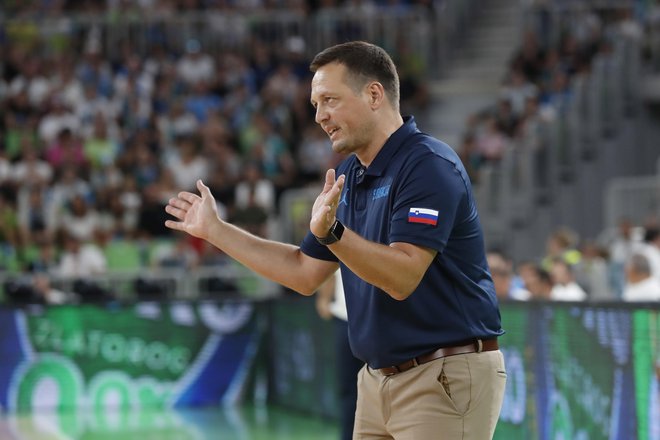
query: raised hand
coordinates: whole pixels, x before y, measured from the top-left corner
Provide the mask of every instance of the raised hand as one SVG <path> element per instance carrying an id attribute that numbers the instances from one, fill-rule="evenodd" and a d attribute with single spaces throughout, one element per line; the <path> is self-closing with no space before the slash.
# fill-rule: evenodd
<path id="1" fill-rule="evenodd" d="M 336 219 L 335 215 L 345 181 L 345 176 L 341 175 L 335 181 L 335 170 L 331 169 L 326 172 L 325 183 L 322 191 L 316 199 L 312 209 L 312 213 L 310 223 L 310 229 L 313 234 L 319 237 L 325 237 Z"/>
<path id="2" fill-rule="evenodd" d="M 209 189 L 201 180 L 197 180 L 197 185 L 200 195 L 195 194 L 188 192 L 180 192 L 176 198 L 171 198 L 168 204 L 165 208 L 166 212 L 175 217 L 179 221 L 169 220 L 165 221 L 165 226 L 171 229 L 182 231 L 199 238 L 207 239 L 212 225 L 219 220 L 216 202 Z"/>

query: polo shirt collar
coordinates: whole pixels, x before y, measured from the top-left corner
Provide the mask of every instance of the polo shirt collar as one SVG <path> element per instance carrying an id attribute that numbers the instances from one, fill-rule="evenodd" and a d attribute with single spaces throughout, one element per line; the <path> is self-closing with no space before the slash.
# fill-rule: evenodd
<path id="1" fill-rule="evenodd" d="M 366 175 L 377 176 L 381 176 L 391 158 L 395 153 L 404 143 L 406 139 L 419 131 L 417 127 L 413 116 L 404 116 L 403 119 L 404 123 L 390 136 L 376 156 L 371 164 L 366 170 Z M 360 165 L 359 160 L 356 160 L 357 165 Z"/>

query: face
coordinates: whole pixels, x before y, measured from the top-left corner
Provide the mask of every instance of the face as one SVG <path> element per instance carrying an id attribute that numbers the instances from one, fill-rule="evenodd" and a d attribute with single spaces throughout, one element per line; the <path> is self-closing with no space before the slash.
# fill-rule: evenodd
<path id="1" fill-rule="evenodd" d="M 372 110 L 369 104 L 369 97 L 364 88 L 359 94 L 346 83 L 346 67 L 337 63 L 332 63 L 319 68 L 312 79 L 311 96 L 311 102 L 316 110 L 316 121 L 331 139 L 333 151 L 344 154 L 354 153 L 358 154 L 362 151 L 366 151 L 373 137 L 374 127 L 374 119 Z"/>

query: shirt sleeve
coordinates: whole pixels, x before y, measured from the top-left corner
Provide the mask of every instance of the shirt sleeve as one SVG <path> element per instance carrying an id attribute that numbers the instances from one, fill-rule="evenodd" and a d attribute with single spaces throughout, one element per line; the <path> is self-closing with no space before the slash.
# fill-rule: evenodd
<path id="1" fill-rule="evenodd" d="M 427 247 L 442 252 L 447 244 L 456 224 L 459 213 L 468 208 L 467 204 L 468 192 L 463 174 L 457 164 L 448 159 L 437 155 L 430 151 L 412 160 L 401 169 L 402 179 L 397 187 L 392 212 L 390 236 L 390 242 L 405 242 Z"/>

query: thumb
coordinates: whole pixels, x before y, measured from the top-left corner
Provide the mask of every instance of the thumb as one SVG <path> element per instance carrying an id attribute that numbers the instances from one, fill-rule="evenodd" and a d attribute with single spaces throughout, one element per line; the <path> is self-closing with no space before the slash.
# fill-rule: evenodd
<path id="1" fill-rule="evenodd" d="M 212 196 L 209 187 L 204 184 L 201 179 L 198 179 L 196 184 L 201 196 L 203 197 L 207 197 Z"/>

